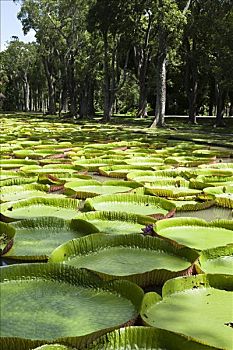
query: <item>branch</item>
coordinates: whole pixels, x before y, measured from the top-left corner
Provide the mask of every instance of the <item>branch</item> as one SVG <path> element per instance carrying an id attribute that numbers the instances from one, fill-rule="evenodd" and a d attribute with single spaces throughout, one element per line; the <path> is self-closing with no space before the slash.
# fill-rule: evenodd
<path id="1" fill-rule="evenodd" d="M 185 14 L 188 10 L 192 2 L 192 0 L 188 0 L 185 7 L 184 6 L 183 14 Z"/>
<path id="2" fill-rule="evenodd" d="M 124 85 L 127 77 L 127 69 L 129 57 L 130 49 L 127 51 L 126 58 L 124 66 L 123 75 L 123 79 L 121 83 L 114 89 L 115 92 L 119 91 Z"/>

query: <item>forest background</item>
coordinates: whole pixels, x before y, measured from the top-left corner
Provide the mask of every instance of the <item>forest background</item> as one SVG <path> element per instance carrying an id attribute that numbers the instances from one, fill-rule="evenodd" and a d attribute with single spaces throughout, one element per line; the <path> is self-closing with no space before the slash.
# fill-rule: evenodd
<path id="1" fill-rule="evenodd" d="M 216 126 L 224 126 L 224 116 L 233 116 L 233 0 L 131 0 L 20 0 L 20 9 L 18 16 L 25 34 L 34 29 L 36 41 L 32 43 L 25 43 L 14 36 L 0 55 L 0 102 L 2 111 L 28 111 L 62 115 L 78 118 L 93 118 L 96 113 L 103 114 L 103 120 L 108 122 L 114 114 L 126 114 L 143 118 L 149 115 L 153 116 L 152 126 L 164 126 L 164 115 L 188 115 L 190 123 L 196 124 L 197 115 L 216 115 Z"/>

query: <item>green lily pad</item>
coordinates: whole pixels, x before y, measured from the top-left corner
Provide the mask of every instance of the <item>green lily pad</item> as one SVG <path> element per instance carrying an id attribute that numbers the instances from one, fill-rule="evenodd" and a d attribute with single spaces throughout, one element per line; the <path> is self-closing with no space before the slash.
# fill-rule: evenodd
<path id="1" fill-rule="evenodd" d="M 48 192 L 49 188 L 48 187 L 44 185 L 34 184 L 27 184 L 25 185 L 16 185 L 1 187 L 1 197 L 0 201 L 3 202 L 17 201 L 22 199 L 26 199 L 34 197 L 40 197 L 45 196 Z"/>
<path id="2" fill-rule="evenodd" d="M 215 206 L 212 200 L 212 203 L 208 201 L 206 202 L 207 206 L 205 208 L 205 203 L 199 203 L 198 201 L 198 207 L 193 207 L 192 209 L 192 204 L 184 204 L 184 206 L 180 208 L 179 209 L 179 204 L 176 204 L 177 201 L 176 201 L 171 200 L 177 205 L 177 208 L 175 216 L 178 217 L 191 217 L 201 219 L 203 219 L 207 221 L 219 220 L 221 219 L 232 220 L 233 216 L 232 210 L 227 208 L 219 207 Z M 210 204 L 208 208 L 208 203 Z M 199 206 L 200 204 L 200 208 L 198 208 Z"/>
<path id="3" fill-rule="evenodd" d="M 152 224 L 156 222 L 152 217 L 122 212 L 97 211 L 95 212 L 80 213 L 73 221 L 77 221 L 77 225 L 80 226 L 83 222 L 83 232 L 87 232 L 86 231 L 85 223 L 87 222 L 93 226 L 93 232 L 100 232 L 108 234 L 124 234 L 141 233 L 143 228 L 148 224 Z"/>
<path id="4" fill-rule="evenodd" d="M 175 205 L 167 200 L 155 197 L 143 195 L 125 194 L 115 194 L 113 195 L 105 195 L 96 197 L 92 199 L 88 199 L 85 203 L 85 208 L 91 210 L 116 211 L 136 214 L 143 215 L 154 215 L 161 218 L 167 215 L 170 211 L 175 210 Z"/>
<path id="5" fill-rule="evenodd" d="M 170 201 L 176 205 L 176 211 L 178 212 L 197 211 L 204 210 L 213 207 L 215 203 L 215 200 L 200 201 L 191 199 L 188 200 L 187 198 L 183 199 L 184 198 L 180 199 L 176 198 L 177 199 L 171 199 Z M 196 213 L 193 215 L 191 216 L 196 216 Z"/>
<path id="6" fill-rule="evenodd" d="M 107 183 L 103 184 L 97 181 L 93 180 L 83 180 L 85 181 L 80 180 L 76 180 L 71 182 L 67 182 L 64 187 L 67 191 L 64 193 L 71 194 L 75 194 L 76 197 L 82 199 L 94 197 L 100 195 L 104 195 L 104 194 L 108 195 L 117 193 L 128 192 L 132 191 L 132 188 L 130 186 L 126 187 L 127 183 L 124 184 L 124 186 L 117 185 L 117 183 L 112 185 Z"/>
<path id="7" fill-rule="evenodd" d="M 207 222 L 203 220 L 195 218 L 184 218 L 173 218 L 166 220 L 157 221 L 155 225 L 155 231 L 161 236 L 172 240 L 189 247 L 200 250 L 208 249 L 221 246 L 224 246 L 233 242 L 233 229 L 227 229 L 218 225 L 217 223 L 213 222 Z"/>
<path id="8" fill-rule="evenodd" d="M 126 164 L 130 165 L 134 165 L 136 164 L 142 166 L 159 166 L 164 164 L 164 162 L 162 158 L 143 157 L 142 157 L 133 157 L 133 158 L 125 160 Z"/>
<path id="9" fill-rule="evenodd" d="M 131 170 L 148 170 L 152 169 L 148 166 L 127 165 L 126 165 L 114 165 L 116 166 L 112 166 L 100 167 L 99 170 L 98 170 L 101 175 L 116 178 L 126 178 L 128 173 L 131 172 L 133 171 Z"/>
<path id="10" fill-rule="evenodd" d="M 70 222 L 61 218 L 51 217 L 41 217 L 39 218 L 22 220 L 12 224 L 12 226 L 15 230 L 14 241 L 12 248 L 4 255 L 4 257 L 16 260 L 47 260 L 53 250 L 63 243 L 72 239 L 81 237 L 87 234 L 96 232 L 88 222 L 87 222 L 79 228 L 77 221 Z M 85 227 L 85 232 L 83 232 L 83 227 Z"/>
<path id="11" fill-rule="evenodd" d="M 20 168 L 24 166 L 35 165 L 37 164 L 37 161 L 29 160 L 10 159 L 5 159 L 7 160 L 2 159 L 0 163 L 0 168 L 5 169 L 13 169 Z"/>
<path id="12" fill-rule="evenodd" d="M 167 330 L 184 336 L 188 339 L 210 346 L 216 349 L 232 350 L 232 302 L 233 294 L 232 290 L 233 282 L 233 277 L 228 275 L 216 275 L 200 275 L 188 277 L 181 277 L 170 280 L 165 283 L 162 293 L 163 299 L 157 293 L 149 293 L 145 295 L 141 312 L 141 316 L 145 324 L 161 329 Z"/>
<path id="13" fill-rule="evenodd" d="M 64 345 L 54 344 L 46 344 L 44 345 L 43 345 L 34 349 L 35 350 L 77 350 L 74 348 L 68 347 Z"/>
<path id="14" fill-rule="evenodd" d="M 65 343 L 70 346 L 83 347 L 100 335 L 134 320 L 138 315 L 143 295 L 143 291 L 136 285 L 128 281 L 119 281 L 103 282 L 91 273 L 84 270 L 80 270 L 58 264 L 23 264 L 9 266 L 2 269 L 1 278 L 1 325 L 0 330 L 2 350 L 7 350 L 4 340 L 12 343 L 16 348 L 20 348 L 20 343 L 25 343 L 28 349 L 47 343 Z M 11 328 L 8 323 L 10 319 Z"/>
<path id="15" fill-rule="evenodd" d="M 9 179 L 1 180 L 0 183 L 1 187 L 9 186 L 13 186 L 26 184 L 35 183 L 37 180 L 37 176 L 29 176 L 31 177 L 25 176 L 16 176 L 18 177 L 7 178 Z"/>
<path id="16" fill-rule="evenodd" d="M 37 197 L 39 198 L 34 198 L 14 203 L 10 202 L 2 204 L 1 207 L 1 213 L 5 218 L 9 218 L 15 220 L 20 220 L 28 218 L 45 216 L 62 217 L 60 218 L 70 219 L 74 218 L 77 214 L 78 210 L 79 201 L 75 199 L 59 198 L 43 198 Z"/>
<path id="17" fill-rule="evenodd" d="M 88 171 L 98 171 L 99 168 L 102 167 L 109 165 L 125 164 L 125 162 L 121 160 L 109 159 L 104 159 L 98 158 L 96 159 L 84 159 L 76 160 L 76 161 L 72 163 L 79 166 L 82 166 L 88 169 Z"/>
<path id="18" fill-rule="evenodd" d="M 228 274 L 233 275 L 233 244 L 230 244 L 224 247 L 219 247 L 207 250 L 202 251 L 200 256 L 199 259 L 199 264 L 197 264 L 196 268 L 200 273 L 223 274 Z"/>
<path id="19" fill-rule="evenodd" d="M 233 185 L 229 185 L 231 186 L 224 186 L 212 187 L 208 187 L 204 189 L 204 193 L 214 196 L 216 203 L 220 206 L 229 208 L 233 209 Z"/>
<path id="20" fill-rule="evenodd" d="M 180 335 L 167 331 L 150 327 L 126 327 L 106 334 L 95 341 L 93 343 L 88 349 L 91 350 L 162 350 L 172 350 L 213 350 L 213 348 L 202 344 L 198 344 L 194 342 L 190 339 L 185 338 Z"/>
<path id="21" fill-rule="evenodd" d="M 138 235 L 116 235 L 118 236 L 95 234 L 89 236 L 67 242 L 54 250 L 49 259 L 50 262 L 63 262 L 66 264 L 80 268 L 86 268 L 98 274 L 101 278 L 106 280 L 119 279 L 127 279 L 143 287 L 150 285 L 162 285 L 167 279 L 182 275 L 186 275 L 192 273 L 193 265 L 199 255 L 194 251 L 188 248 L 180 247 L 176 247 L 168 242 L 154 237 Z"/>
<path id="22" fill-rule="evenodd" d="M 201 193 L 201 191 L 196 189 L 189 188 L 189 182 L 184 180 L 176 179 L 166 179 L 162 180 L 158 180 L 155 182 L 147 183 L 146 182 L 144 186 L 146 190 L 146 193 L 156 195 L 162 197 L 179 198 L 177 197 L 195 196 Z"/>

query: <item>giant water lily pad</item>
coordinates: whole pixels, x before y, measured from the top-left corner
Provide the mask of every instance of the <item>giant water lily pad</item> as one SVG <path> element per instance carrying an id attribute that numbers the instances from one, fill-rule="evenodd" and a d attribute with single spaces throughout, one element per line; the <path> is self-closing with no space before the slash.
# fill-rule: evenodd
<path id="1" fill-rule="evenodd" d="M 51 217 L 39 217 L 41 218 L 27 219 L 12 223 L 12 227 L 15 229 L 14 242 L 12 248 L 3 256 L 17 260 L 47 260 L 52 251 L 57 247 L 65 242 L 75 238 L 82 237 L 85 233 L 82 231 L 84 226 L 86 234 L 95 232 L 97 231 L 87 222 L 79 228 L 77 221 L 70 222 L 61 218 Z"/>
<path id="2" fill-rule="evenodd" d="M 165 180 L 161 179 L 163 180 L 158 180 L 155 182 L 149 183 L 145 183 L 144 188 L 145 186 L 146 192 L 146 193 L 156 195 L 162 197 L 169 197 L 171 198 L 195 196 L 201 193 L 201 191 L 196 189 L 189 188 L 189 182 L 184 180 L 176 179 L 167 179 Z"/>
<path id="3" fill-rule="evenodd" d="M 100 167 L 99 170 L 98 170 L 101 175 L 116 178 L 126 178 L 128 173 L 133 171 L 134 170 L 149 170 L 151 169 L 150 166 L 146 166 L 128 165 L 114 165 L 116 166 L 112 166 Z"/>
<path id="4" fill-rule="evenodd" d="M 100 168 L 98 167 L 103 167 L 109 165 L 125 164 L 125 162 L 121 160 L 109 159 L 101 159 L 95 158 L 97 159 L 83 159 L 77 160 L 73 163 L 77 166 L 82 166 L 86 168 L 90 171 L 96 171 Z"/>
<path id="5" fill-rule="evenodd" d="M 208 249 L 220 246 L 224 246 L 233 242 L 233 229 L 227 229 L 218 225 L 217 223 L 213 222 L 206 222 L 205 220 L 194 218 L 186 218 L 174 218 L 167 220 L 157 221 L 155 225 L 155 231 L 161 236 L 175 241 L 181 244 L 200 250 Z"/>
<path id="6" fill-rule="evenodd" d="M 130 159 L 126 159 L 126 164 L 130 165 L 134 165 L 136 164 L 142 166 L 158 166 L 163 165 L 163 160 L 162 158 L 150 157 L 134 157 Z"/>
<path id="7" fill-rule="evenodd" d="M 96 197 L 92 199 L 88 199 L 85 204 L 85 208 L 91 210 L 115 211 L 145 215 L 157 216 L 159 218 L 166 216 L 170 211 L 175 210 L 175 205 L 167 200 L 155 197 L 143 195 L 127 194 L 117 194 L 113 195 L 105 195 Z"/>
<path id="8" fill-rule="evenodd" d="M 162 293 L 163 299 L 156 293 L 149 293 L 145 296 L 142 307 L 141 316 L 146 325 L 174 332 L 184 336 L 188 339 L 211 346 L 216 349 L 232 350 L 232 319 L 233 277 L 228 275 L 200 275 L 188 277 L 182 277 L 170 280 L 164 285 Z"/>
<path id="9" fill-rule="evenodd" d="M 196 343 L 191 340 L 174 333 L 160 329 L 156 329 L 152 327 L 125 327 L 118 330 L 113 331 L 101 337 L 92 343 L 88 349 L 91 350 L 162 350 L 160 349 L 167 350 L 210 350 L 214 348 Z"/>
<path id="10" fill-rule="evenodd" d="M 1 188 L 1 197 L 0 201 L 3 202 L 13 201 L 17 201 L 22 199 L 26 199 L 34 197 L 41 197 L 46 195 L 49 189 L 47 186 L 36 184 L 27 184 L 25 185 L 18 185 L 6 186 Z"/>
<path id="11" fill-rule="evenodd" d="M 37 161 L 30 160 L 26 160 L 10 159 L 2 159 L 0 163 L 0 168 L 5 169 L 13 169 L 20 168 L 24 166 L 28 166 L 32 165 L 37 164 Z"/>
<path id="12" fill-rule="evenodd" d="M 77 215 L 78 209 L 79 201 L 75 199 L 61 198 L 43 198 L 37 197 L 39 198 L 34 198 L 14 203 L 10 202 L 2 204 L 1 207 L 1 213 L 5 218 L 9 218 L 15 220 L 21 220 L 27 218 L 46 216 L 50 216 L 59 217 L 67 219 L 71 219 Z"/>
<path id="13" fill-rule="evenodd" d="M 200 273 L 223 274 L 228 274 L 233 275 L 233 244 L 230 244 L 224 247 L 219 247 L 203 251 L 201 253 L 199 260 L 199 264 L 197 264 L 196 268 Z"/>
<path id="14" fill-rule="evenodd" d="M 193 264 L 199 255 L 194 251 L 188 248 L 182 247 L 176 247 L 168 242 L 160 239 L 149 236 L 145 237 L 141 235 L 124 235 L 116 236 L 95 234 L 75 240 L 70 241 L 55 249 L 51 255 L 50 262 L 60 262 L 80 268 L 86 268 L 92 270 L 105 280 L 120 279 L 126 279 L 144 287 L 150 285 L 161 285 L 168 279 L 173 277 L 192 273 Z"/>
<path id="15" fill-rule="evenodd" d="M 160 172 L 154 171 L 149 171 L 151 170 L 145 171 L 139 170 L 136 170 L 132 171 L 127 174 L 127 178 L 128 180 L 132 180 L 136 182 L 144 184 L 145 183 L 156 182 L 154 181 L 162 180 L 167 181 L 165 180 L 170 180 L 173 178 L 169 175 L 160 175 Z"/>
<path id="16" fill-rule="evenodd" d="M 107 195 L 118 193 L 128 192 L 132 191 L 132 188 L 125 183 L 124 186 L 120 185 L 115 185 L 107 184 L 103 184 L 97 181 L 93 180 L 88 180 L 80 181 L 82 180 L 78 180 L 74 181 L 68 182 L 65 184 L 65 188 L 67 191 L 67 193 L 71 192 L 71 194 L 75 194 L 77 198 L 84 199 L 106 194 Z"/>
<path id="17" fill-rule="evenodd" d="M 177 201 L 175 201 L 176 206 L 177 205 L 176 216 L 177 217 L 193 217 L 206 220 L 207 221 L 219 220 L 221 219 L 232 220 L 233 216 L 232 210 L 231 209 L 219 207 L 215 206 L 213 202 L 208 201 L 204 203 L 200 203 L 199 201 L 196 208 L 196 205 L 192 207 L 192 204 L 184 204 L 184 206 L 182 207 L 178 207 L 180 206 L 176 204 Z M 205 208 L 205 204 L 207 205 Z M 208 208 L 208 204 L 210 204 L 209 206 Z"/>
<path id="18" fill-rule="evenodd" d="M 86 222 L 93 226 L 93 230 L 96 232 L 100 232 L 108 234 L 122 234 L 141 233 L 145 225 L 152 224 L 156 222 L 152 217 L 122 212 L 96 211 L 94 212 L 81 213 L 72 221 L 77 221 L 77 225 L 82 227 L 83 232 L 86 232 L 87 228 Z"/>
<path id="19" fill-rule="evenodd" d="M 20 348 L 20 340 L 26 344 L 29 349 L 50 342 L 57 343 L 61 342 L 71 346 L 85 345 L 107 331 L 117 328 L 126 323 L 131 322 L 137 317 L 144 292 L 137 286 L 127 281 L 114 281 L 106 283 L 84 270 L 80 270 L 58 264 L 22 264 L 5 267 L 1 274 L 1 325 L 0 330 L 2 350 L 8 350 L 3 340 L 11 341 L 16 349 Z"/>
<path id="20" fill-rule="evenodd" d="M 233 185 L 229 186 L 222 186 L 212 187 L 208 187 L 204 189 L 204 193 L 214 196 L 216 203 L 220 206 L 229 208 L 233 209 Z"/>
<path id="21" fill-rule="evenodd" d="M 21 170 L 27 174 L 57 174 L 62 173 L 62 174 L 66 173 L 71 174 L 76 172 L 80 170 L 84 171 L 85 169 L 84 167 L 76 165 L 58 164 L 50 164 L 42 167 L 38 165 L 30 165 L 22 167 Z"/>
<path id="22" fill-rule="evenodd" d="M 189 199 L 186 197 L 184 198 L 177 198 L 171 199 L 171 202 L 175 204 L 176 206 L 176 211 L 178 212 L 197 211 L 204 210 L 210 208 L 215 205 L 215 200 L 211 200 L 201 201 L 197 199 L 193 198 Z M 194 215 L 190 215 L 192 216 L 196 216 L 196 212 Z"/>
<path id="23" fill-rule="evenodd" d="M 199 189 L 203 189 L 207 187 L 222 186 L 220 185 L 224 186 L 233 184 L 233 176 L 209 176 L 199 175 L 201 176 L 197 176 L 195 179 L 191 179 L 190 182 L 191 187 Z"/>
<path id="24" fill-rule="evenodd" d="M 44 345 L 43 345 L 34 349 L 35 350 L 75 350 L 75 348 L 68 347 L 64 345 L 54 344 L 46 344 Z"/>
<path id="25" fill-rule="evenodd" d="M 1 188 L 2 187 L 9 186 L 13 186 L 26 184 L 35 183 L 37 180 L 37 176 L 30 176 L 32 177 L 24 176 L 15 176 L 15 177 L 4 179 L 0 181 Z"/>

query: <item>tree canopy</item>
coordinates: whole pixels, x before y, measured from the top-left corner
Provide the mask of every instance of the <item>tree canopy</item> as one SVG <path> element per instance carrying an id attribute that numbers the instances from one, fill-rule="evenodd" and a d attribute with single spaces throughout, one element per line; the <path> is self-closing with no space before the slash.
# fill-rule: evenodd
<path id="1" fill-rule="evenodd" d="M 109 121 L 114 113 L 129 113 L 139 117 L 154 116 L 153 126 L 163 126 L 165 113 L 172 114 L 188 114 L 190 123 L 196 123 L 196 115 L 216 115 L 216 124 L 220 126 L 224 125 L 224 115 L 233 115 L 233 0 L 155 0 L 134 0 L 126 2 L 119 0 L 22 0 L 18 17 L 21 22 L 25 34 L 34 29 L 37 42 L 26 44 L 13 37 L 5 50 L 0 54 L 1 72 L 0 92 L 4 98 L 1 102 L 3 110 L 42 111 L 49 114 L 64 113 L 73 117 L 93 117 L 96 111 L 102 113 L 104 121 Z"/>

